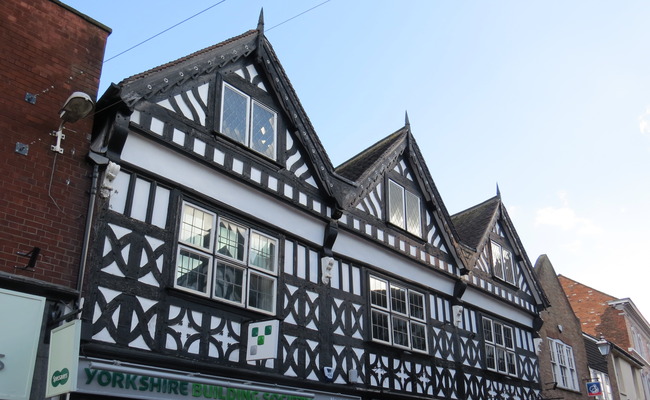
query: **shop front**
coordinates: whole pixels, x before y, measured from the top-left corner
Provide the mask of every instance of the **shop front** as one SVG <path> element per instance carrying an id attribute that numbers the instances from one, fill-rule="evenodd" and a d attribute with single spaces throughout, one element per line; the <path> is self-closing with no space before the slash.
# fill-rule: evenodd
<path id="1" fill-rule="evenodd" d="M 219 400 L 360 400 L 360 397 L 277 385 L 273 385 L 247 380 L 245 381 L 174 370 L 164 369 L 129 363 L 124 363 L 81 357 L 79 363 L 76 393 L 133 399 L 154 400 L 210 399 Z"/>

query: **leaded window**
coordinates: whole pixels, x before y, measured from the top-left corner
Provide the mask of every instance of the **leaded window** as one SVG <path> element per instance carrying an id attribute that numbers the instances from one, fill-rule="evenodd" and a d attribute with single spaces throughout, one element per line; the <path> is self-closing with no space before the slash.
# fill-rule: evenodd
<path id="1" fill-rule="evenodd" d="M 220 216 L 212 212 L 185 202 L 182 207 L 174 285 L 175 287 L 228 303 L 272 314 L 275 313 L 277 286 L 278 240 L 242 224 Z"/>
<path id="2" fill-rule="evenodd" d="M 277 113 L 251 97 L 229 85 L 224 82 L 222 93 L 220 133 L 238 142 L 271 159 L 276 159 L 277 123 Z"/>
<path id="3" fill-rule="evenodd" d="M 509 283 L 514 285 L 516 284 L 515 275 L 515 263 L 512 252 L 496 242 L 492 241 L 491 246 L 492 263 L 493 273 L 496 277 Z"/>
<path id="4" fill-rule="evenodd" d="M 485 317 L 482 319 L 483 327 L 483 335 L 485 344 L 486 368 L 495 371 L 505 374 L 515 376 L 517 375 L 516 357 L 513 332 L 513 328 L 500 322 Z"/>
<path id="5" fill-rule="evenodd" d="M 549 338 L 550 354 L 551 364 L 555 381 L 558 387 L 577 391 L 579 389 L 577 375 L 572 347 L 563 343 L 562 341 Z"/>
<path id="6" fill-rule="evenodd" d="M 388 214 L 389 222 L 417 236 L 422 236 L 422 231 L 420 198 L 415 194 L 392 180 L 389 180 L 388 189 Z"/>
<path id="7" fill-rule="evenodd" d="M 369 286 L 369 293 L 371 308 L 371 332 L 373 340 L 421 352 L 427 352 L 428 350 L 425 315 L 425 299 L 424 294 L 393 282 L 370 275 Z"/>

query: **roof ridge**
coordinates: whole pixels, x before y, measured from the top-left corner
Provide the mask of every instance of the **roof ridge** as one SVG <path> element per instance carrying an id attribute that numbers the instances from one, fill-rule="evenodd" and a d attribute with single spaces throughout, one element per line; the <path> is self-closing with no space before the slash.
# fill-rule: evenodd
<path id="1" fill-rule="evenodd" d="M 358 180 L 372 170 L 372 166 L 376 165 L 381 158 L 375 153 L 379 152 L 383 155 L 390 149 L 395 147 L 396 144 L 406 139 L 406 135 L 408 132 L 408 128 L 404 126 L 380 140 L 369 146 L 335 168 L 335 172 L 346 178 L 354 181 Z M 362 163 L 363 160 L 375 160 L 368 163 Z M 360 168 L 358 170 L 353 171 L 354 167 Z"/>
<path id="2" fill-rule="evenodd" d="M 225 40 L 176 59 L 149 69 L 126 78 L 122 79 L 118 84 L 119 86 L 123 86 L 134 81 L 152 74 L 160 72 L 189 60 L 200 55 L 207 53 L 218 48 L 220 48 L 244 38 L 259 33 L 258 29 L 252 29 L 234 37 Z"/>

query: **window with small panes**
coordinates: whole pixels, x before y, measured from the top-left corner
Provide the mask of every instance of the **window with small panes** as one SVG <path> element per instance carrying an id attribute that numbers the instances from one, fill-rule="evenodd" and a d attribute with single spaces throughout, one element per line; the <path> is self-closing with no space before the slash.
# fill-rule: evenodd
<path id="1" fill-rule="evenodd" d="M 577 374 L 572 347 L 559 340 L 549 338 L 550 356 L 552 369 L 555 381 L 558 387 L 577 391 L 579 390 Z"/>
<path id="2" fill-rule="evenodd" d="M 279 240 L 239 222 L 188 202 L 183 202 L 179 227 L 174 280 L 174 286 L 180 289 L 238 306 L 255 310 L 270 314 L 275 314 L 277 290 L 278 250 Z"/>
<path id="3" fill-rule="evenodd" d="M 513 376 L 517 376 L 517 368 L 514 337 L 514 329 L 510 326 L 498 321 L 489 318 L 483 317 L 482 321 L 485 346 L 485 353 L 486 369 Z"/>
<path id="4" fill-rule="evenodd" d="M 422 228 L 421 205 L 420 197 L 412 191 L 408 189 L 391 179 L 388 182 L 388 221 L 392 224 L 417 236 L 422 236 Z"/>
<path id="5" fill-rule="evenodd" d="M 237 142 L 272 160 L 277 160 L 277 141 L 278 119 L 276 111 L 249 95 L 227 83 L 222 83 L 219 132 Z"/>
<path id="6" fill-rule="evenodd" d="M 498 243 L 492 239 L 490 248 L 491 254 L 491 262 L 493 273 L 495 277 L 513 285 L 516 285 L 516 272 L 515 270 L 516 264 L 513 253 L 508 247 L 501 243 Z"/>
<path id="7" fill-rule="evenodd" d="M 409 288 L 399 283 L 371 275 L 369 279 L 369 291 L 371 310 L 371 330 L 372 340 L 420 352 L 427 352 L 428 348 L 426 324 L 426 314 L 425 295 L 421 292 Z"/>

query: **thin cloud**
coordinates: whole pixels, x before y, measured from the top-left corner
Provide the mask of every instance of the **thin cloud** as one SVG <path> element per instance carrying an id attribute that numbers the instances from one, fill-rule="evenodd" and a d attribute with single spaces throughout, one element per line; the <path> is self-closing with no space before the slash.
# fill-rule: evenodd
<path id="1" fill-rule="evenodd" d="M 585 235 L 599 235 L 605 231 L 590 219 L 578 216 L 575 211 L 569 206 L 566 193 L 562 192 L 557 195 L 564 204 L 560 207 L 547 206 L 536 211 L 535 226 L 545 226 L 558 227 L 565 231 L 572 231 L 578 234 Z"/>
<path id="2" fill-rule="evenodd" d="M 647 106 L 645 111 L 639 116 L 639 128 L 641 133 L 646 135 L 650 135 L 650 106 Z"/>

